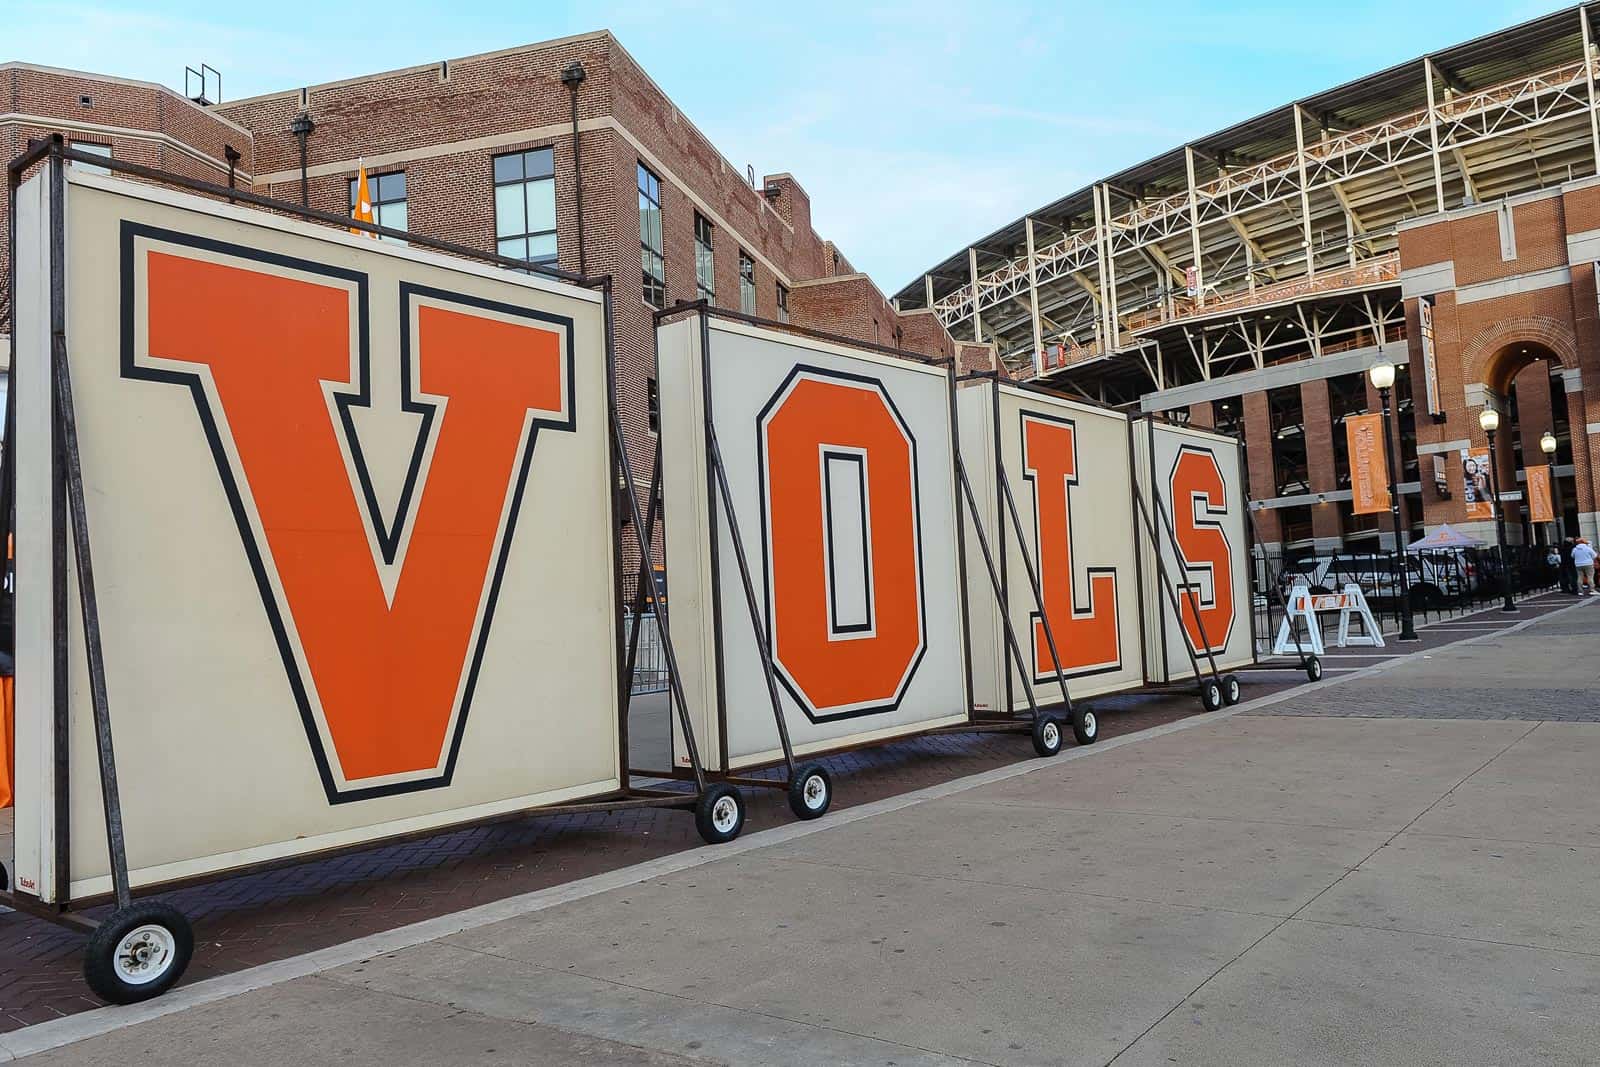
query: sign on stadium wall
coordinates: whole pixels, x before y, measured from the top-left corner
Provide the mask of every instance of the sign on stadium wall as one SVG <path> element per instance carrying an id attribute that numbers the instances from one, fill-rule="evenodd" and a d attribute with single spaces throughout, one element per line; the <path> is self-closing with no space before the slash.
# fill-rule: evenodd
<path id="1" fill-rule="evenodd" d="M 1253 662 L 1248 520 L 1244 506 L 1242 446 L 1236 439 L 1192 428 L 1146 420 L 1135 425 L 1135 462 L 1142 496 L 1160 530 L 1159 547 L 1152 545 L 1142 518 L 1140 539 L 1147 633 L 1147 675 L 1153 683 L 1192 677 L 1190 649 L 1203 657 L 1207 649 L 1222 670 Z M 1157 551 L 1178 603 L 1176 611 L 1169 593 L 1158 586 Z M 1170 537 L 1156 505 L 1156 495 L 1172 529 Z"/>
<path id="2" fill-rule="evenodd" d="M 597 293 L 139 185 L 71 172 L 66 187 L 66 328 L 132 882 L 139 886 L 605 792 L 619 786 L 613 549 L 603 306 Z M 17 375 L 17 880 L 49 901 L 65 895 L 54 870 L 52 726 L 51 501 L 48 347 L 49 208 L 42 177 L 19 193 Z M 75 635 L 70 677 L 71 895 L 106 891 L 109 875 L 85 667 Z M 74 592 L 68 634 L 82 633 Z"/>
<path id="3" fill-rule="evenodd" d="M 781 752 L 762 661 L 735 555 L 731 526 L 708 466 L 707 421 L 714 427 L 758 601 L 759 628 L 772 649 L 781 707 L 796 752 L 803 754 L 913 732 L 966 719 L 949 380 L 947 370 L 726 319 L 693 315 L 664 324 L 657 331 L 667 573 L 672 594 L 669 623 L 702 753 L 711 767 L 732 769 L 778 759 Z M 682 736 L 676 736 L 674 759 L 688 765 Z"/>
<path id="4" fill-rule="evenodd" d="M 1005 557 L 1005 609 L 1028 671 L 1018 673 L 1004 643 L 1001 599 L 996 595 L 975 536 L 967 539 L 967 581 L 975 707 L 992 710 L 1028 708 L 1027 686 L 1040 704 L 1062 701 L 1055 663 L 1028 574 L 1033 567 L 1072 698 L 1130 688 L 1143 683 L 1130 447 L 1127 418 L 1120 413 L 1009 385 L 986 381 L 966 385 L 957 393 L 962 454 L 990 550 Z M 1018 511 L 1022 537 L 1012 524 L 1000 481 L 1002 468 Z"/>

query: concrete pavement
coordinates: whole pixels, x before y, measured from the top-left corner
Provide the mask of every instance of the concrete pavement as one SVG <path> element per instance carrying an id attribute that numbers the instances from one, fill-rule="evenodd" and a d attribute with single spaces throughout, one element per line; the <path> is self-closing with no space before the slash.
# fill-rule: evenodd
<path id="1" fill-rule="evenodd" d="M 1600 611 L 1587 604 L 1522 629 L 1416 656 L 1260 707 L 1162 729 L 1126 744 L 1101 746 L 867 817 L 823 821 L 802 834 L 773 831 L 772 845 L 723 853 L 706 849 L 646 880 L 335 966 L 49 1051 L 28 1063 L 208 1062 L 485 1063 L 983 1064 L 1594 1063 L 1600 1042 L 1600 922 L 1594 908 L 1600 857 Z M 79 1018 L 103 1023 L 138 1014 L 111 1009 Z M 26 1049 L 29 1031 L 0 1037 Z"/>

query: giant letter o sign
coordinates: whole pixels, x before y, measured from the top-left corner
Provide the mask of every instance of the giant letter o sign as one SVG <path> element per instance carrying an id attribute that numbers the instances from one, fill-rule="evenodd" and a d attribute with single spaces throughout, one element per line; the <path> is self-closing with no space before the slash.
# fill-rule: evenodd
<path id="1" fill-rule="evenodd" d="M 813 723 L 892 710 L 900 700 L 925 647 L 915 440 L 879 381 L 802 365 L 795 369 L 758 416 L 768 632 L 779 677 Z"/>
<path id="2" fill-rule="evenodd" d="M 1223 475 L 1213 452 L 1185 444 L 1179 451 L 1169 478 L 1178 551 L 1184 574 L 1200 573 L 1209 579 L 1202 583 L 1183 582 L 1179 586 L 1182 621 L 1192 647 L 1198 652 L 1222 653 L 1227 647 L 1235 618 L 1232 554 L 1221 520 L 1228 512 L 1228 499 Z M 1194 604 L 1200 605 L 1197 618 Z"/>

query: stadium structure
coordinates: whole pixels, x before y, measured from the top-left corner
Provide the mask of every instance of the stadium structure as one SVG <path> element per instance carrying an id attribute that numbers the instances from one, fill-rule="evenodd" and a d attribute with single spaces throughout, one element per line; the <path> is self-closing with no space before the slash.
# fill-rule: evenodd
<path id="1" fill-rule="evenodd" d="M 1461 504 L 1459 453 L 1485 441 L 1476 414 L 1486 406 L 1504 411 L 1512 423 L 1499 451 L 1513 540 L 1541 540 L 1557 532 L 1531 523 L 1516 488 L 1547 430 L 1560 437 L 1554 469 L 1564 529 L 1594 537 L 1600 417 L 1592 232 L 1600 159 L 1594 10 L 1587 5 L 1563 10 L 1384 70 L 1203 136 L 1064 196 L 957 251 L 896 294 L 900 311 L 931 310 L 957 339 L 992 344 L 994 365 L 1021 379 L 1243 434 L 1251 459 L 1250 493 L 1263 540 L 1325 550 L 1389 537 L 1374 517 L 1352 514 L 1342 420 L 1378 403 L 1362 372 L 1379 358 L 1396 362 L 1406 525 L 1417 533 L 1445 522 L 1474 525 Z M 1426 398 L 1419 373 L 1426 362 L 1435 380 Z M 1422 315 L 1431 315 L 1434 335 L 1423 340 Z M 1475 533 L 1493 542 L 1492 524 L 1479 523 Z"/>

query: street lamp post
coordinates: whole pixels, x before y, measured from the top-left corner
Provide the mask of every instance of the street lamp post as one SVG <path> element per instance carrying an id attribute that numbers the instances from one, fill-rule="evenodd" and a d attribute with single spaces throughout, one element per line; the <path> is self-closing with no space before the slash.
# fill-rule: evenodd
<path id="1" fill-rule="evenodd" d="M 1379 393 L 1381 400 L 1390 512 L 1396 548 L 1396 556 L 1401 588 L 1401 629 L 1397 639 L 1403 642 L 1420 640 L 1415 630 L 1410 596 L 1407 549 L 1399 508 L 1399 497 L 1396 473 L 1395 448 L 1391 447 L 1392 438 L 1390 397 L 1397 370 L 1393 363 L 1382 361 L 1369 368 L 1369 379 Z"/>
<path id="2" fill-rule="evenodd" d="M 1553 531 L 1552 545 L 1558 545 L 1564 532 L 1563 528 L 1562 513 L 1559 502 L 1559 486 L 1554 470 L 1554 457 L 1558 447 L 1557 439 L 1552 431 L 1546 430 L 1540 440 L 1540 447 L 1550 468 L 1550 482 L 1552 495 Z"/>
<path id="3" fill-rule="evenodd" d="M 1493 500 L 1503 599 L 1502 612 L 1514 612 L 1518 610 L 1513 599 L 1503 513 L 1503 503 L 1498 485 L 1498 467 L 1496 447 L 1496 432 L 1499 428 L 1500 414 L 1492 408 L 1486 406 L 1479 415 L 1480 426 L 1485 432 L 1488 440 L 1491 492 Z"/>

